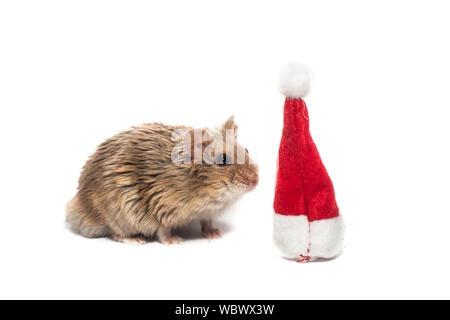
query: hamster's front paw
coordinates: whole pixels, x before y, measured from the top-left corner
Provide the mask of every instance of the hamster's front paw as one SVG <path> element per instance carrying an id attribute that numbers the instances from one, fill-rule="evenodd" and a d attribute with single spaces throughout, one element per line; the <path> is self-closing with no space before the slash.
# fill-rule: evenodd
<path id="1" fill-rule="evenodd" d="M 173 235 L 172 234 L 171 230 L 168 228 L 160 228 L 158 231 L 158 237 L 160 242 L 166 245 L 178 244 L 184 240 L 180 237 Z"/>
<path id="2" fill-rule="evenodd" d="M 184 240 L 181 237 L 177 236 L 172 236 L 171 234 L 171 236 L 163 238 L 160 238 L 161 243 L 166 244 L 164 245 L 169 245 L 178 244 L 182 242 Z"/>
<path id="3" fill-rule="evenodd" d="M 221 231 L 217 228 L 214 228 L 212 221 L 202 221 L 201 224 L 201 229 L 206 238 L 211 239 L 216 239 L 222 237 Z"/>
<path id="4" fill-rule="evenodd" d="M 143 245 L 148 243 L 147 239 L 140 237 L 126 238 L 117 236 L 113 236 L 112 239 L 115 241 L 127 244 L 136 245 Z"/>
<path id="5" fill-rule="evenodd" d="M 217 239 L 222 237 L 221 231 L 220 230 L 216 228 L 211 230 L 205 231 L 204 232 L 205 237 L 209 239 Z"/>

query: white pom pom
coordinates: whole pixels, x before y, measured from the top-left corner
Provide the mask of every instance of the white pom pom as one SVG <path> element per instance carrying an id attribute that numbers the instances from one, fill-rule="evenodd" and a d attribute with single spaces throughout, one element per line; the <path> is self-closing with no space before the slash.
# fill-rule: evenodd
<path id="1" fill-rule="evenodd" d="M 282 68 L 280 73 L 279 80 L 279 90 L 285 97 L 290 98 L 298 98 L 305 97 L 309 93 L 310 87 L 310 78 L 308 73 L 305 67 L 301 64 L 295 62 L 286 65 Z"/>

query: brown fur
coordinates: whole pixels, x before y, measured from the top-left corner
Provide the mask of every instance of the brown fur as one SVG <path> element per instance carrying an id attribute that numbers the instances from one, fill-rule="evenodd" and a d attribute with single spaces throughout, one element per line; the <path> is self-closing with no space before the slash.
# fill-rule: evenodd
<path id="1" fill-rule="evenodd" d="M 174 130 L 181 129 L 187 132 L 193 128 L 181 126 L 170 126 L 159 123 L 148 123 L 125 131 L 107 140 L 98 147 L 96 152 L 86 162 L 79 180 L 78 194 L 67 204 L 67 221 L 74 231 L 86 237 L 99 237 L 108 236 L 118 239 L 123 239 L 141 236 L 150 237 L 164 230 L 169 230 L 186 225 L 194 221 L 204 222 L 204 226 L 208 227 L 222 209 L 239 195 L 255 187 L 258 179 L 257 166 L 249 163 L 248 153 L 246 153 L 246 164 L 219 165 L 215 164 L 173 164 L 171 157 L 172 150 L 177 143 L 171 139 Z M 232 117 L 225 124 L 222 129 L 237 129 Z M 229 153 L 225 145 L 222 152 Z M 234 148 L 243 148 L 238 145 Z"/>

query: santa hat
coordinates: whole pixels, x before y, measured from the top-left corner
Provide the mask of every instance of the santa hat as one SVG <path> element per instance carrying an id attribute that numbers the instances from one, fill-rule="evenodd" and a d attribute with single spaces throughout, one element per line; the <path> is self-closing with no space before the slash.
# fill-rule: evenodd
<path id="1" fill-rule="evenodd" d="M 278 158 L 278 166 L 274 204 L 274 241 L 286 258 L 295 259 L 299 262 L 304 262 L 320 258 L 328 259 L 337 256 L 342 250 L 343 231 L 344 227 L 335 198 L 334 188 L 309 131 L 309 119 L 307 107 L 303 99 L 309 91 L 309 76 L 304 67 L 296 63 L 292 63 L 283 67 L 280 74 L 279 90 L 286 98 L 284 108 L 284 123 Z"/>

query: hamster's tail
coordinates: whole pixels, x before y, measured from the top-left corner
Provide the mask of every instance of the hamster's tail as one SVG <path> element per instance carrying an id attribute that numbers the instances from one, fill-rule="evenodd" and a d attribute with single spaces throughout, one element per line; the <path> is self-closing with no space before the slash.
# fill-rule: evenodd
<path id="1" fill-rule="evenodd" d="M 74 232 L 81 235 L 89 238 L 104 237 L 110 235 L 110 231 L 108 227 L 100 221 L 92 214 L 85 212 L 84 208 L 80 204 L 78 197 L 79 196 L 75 196 L 72 200 L 67 203 L 66 208 L 66 223 L 69 228 Z"/>

